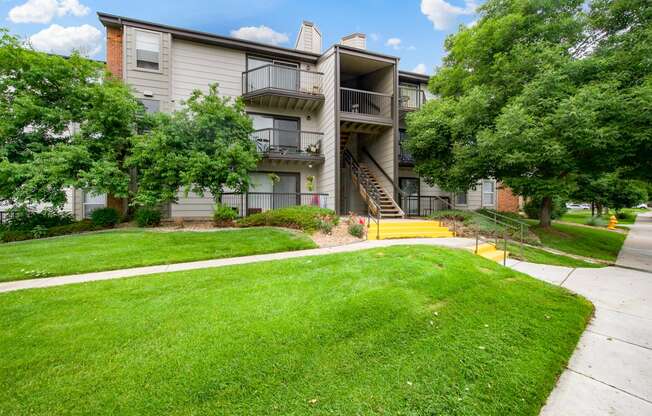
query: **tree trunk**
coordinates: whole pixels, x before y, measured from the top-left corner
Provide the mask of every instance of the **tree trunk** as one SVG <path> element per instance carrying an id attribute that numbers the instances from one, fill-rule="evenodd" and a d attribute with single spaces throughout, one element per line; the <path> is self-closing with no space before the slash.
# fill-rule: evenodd
<path id="1" fill-rule="evenodd" d="M 595 215 L 595 203 L 593 200 L 591 203 L 591 216 L 594 217 Z"/>
<path id="2" fill-rule="evenodd" d="M 544 228 L 548 228 L 551 226 L 552 206 L 553 202 L 552 197 L 543 197 L 542 204 L 540 208 L 539 223 L 540 227 Z"/>
<path id="3" fill-rule="evenodd" d="M 597 216 L 601 216 L 603 212 L 603 207 L 602 203 L 596 203 L 597 215 Z"/>

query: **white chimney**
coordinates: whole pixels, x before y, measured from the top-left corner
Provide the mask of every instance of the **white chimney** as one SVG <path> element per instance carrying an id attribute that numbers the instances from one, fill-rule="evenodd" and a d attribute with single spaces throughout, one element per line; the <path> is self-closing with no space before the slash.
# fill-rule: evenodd
<path id="1" fill-rule="evenodd" d="M 362 33 L 353 33 L 353 34 L 346 36 L 342 38 L 341 43 L 343 45 L 360 49 L 366 49 L 366 35 Z"/>
<path id="2" fill-rule="evenodd" d="M 303 21 L 297 38 L 295 49 L 320 54 L 322 45 L 322 36 L 318 28 L 314 24 L 313 22 Z"/>

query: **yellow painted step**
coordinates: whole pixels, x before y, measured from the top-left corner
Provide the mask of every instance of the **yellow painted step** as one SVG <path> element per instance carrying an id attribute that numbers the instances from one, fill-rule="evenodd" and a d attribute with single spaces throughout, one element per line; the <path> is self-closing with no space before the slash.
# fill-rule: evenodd
<path id="1" fill-rule="evenodd" d="M 496 251 L 489 252 L 485 252 L 480 254 L 481 256 L 486 258 L 500 263 L 504 260 L 505 256 L 509 257 L 509 252 L 506 252 L 502 250 L 494 250 Z"/>
<path id="2" fill-rule="evenodd" d="M 384 229 L 415 229 L 435 227 L 442 227 L 441 223 L 437 221 L 382 221 L 381 219 L 380 226 L 381 230 Z M 370 228 L 377 228 L 378 224 L 372 221 L 369 225 Z"/>
<path id="3" fill-rule="evenodd" d="M 412 238 L 438 238 L 453 237 L 453 233 L 449 231 L 405 231 L 389 232 L 381 230 L 379 239 L 389 239 Z M 369 231 L 368 236 L 368 240 L 377 240 L 377 233 L 375 232 Z"/>
<path id="4" fill-rule="evenodd" d="M 475 253 L 480 255 L 484 253 L 497 251 L 496 250 L 496 248 L 494 244 L 486 243 L 482 243 L 478 245 L 477 252 L 478 253 Z M 475 252 L 475 247 L 472 247 L 471 250 Z"/>

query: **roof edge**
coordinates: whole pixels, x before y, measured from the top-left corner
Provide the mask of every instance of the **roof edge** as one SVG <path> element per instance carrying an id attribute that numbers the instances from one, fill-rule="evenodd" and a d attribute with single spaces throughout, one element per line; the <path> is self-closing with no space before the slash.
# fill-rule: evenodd
<path id="1" fill-rule="evenodd" d="M 98 11 L 97 15 L 101 23 L 105 26 L 121 26 L 126 25 L 167 32 L 177 37 L 204 43 L 209 43 L 227 47 L 262 53 L 281 55 L 287 57 L 304 60 L 312 62 L 316 62 L 321 55 L 315 53 L 297 50 L 292 48 L 281 47 L 267 44 L 224 36 L 211 33 L 176 27 L 112 14 Z"/>
<path id="2" fill-rule="evenodd" d="M 427 82 L 429 81 L 430 77 L 429 75 L 412 72 L 411 71 L 399 70 L 399 76 L 406 78 Z"/>

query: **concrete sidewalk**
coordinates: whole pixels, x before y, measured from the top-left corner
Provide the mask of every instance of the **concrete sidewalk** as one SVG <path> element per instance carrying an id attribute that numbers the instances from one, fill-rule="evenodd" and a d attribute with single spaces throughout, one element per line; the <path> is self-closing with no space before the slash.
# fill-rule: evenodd
<path id="1" fill-rule="evenodd" d="M 595 316 L 582 337 L 565 371 L 541 412 L 542 416 L 652 415 L 652 273 L 625 268 L 650 270 L 652 262 L 652 216 L 640 216 L 629 235 L 617 263 L 620 267 L 610 267 L 598 269 L 578 269 L 522 263 L 515 264 L 513 268 L 532 276 L 566 288 L 587 298 L 595 305 Z"/>
<path id="2" fill-rule="evenodd" d="M 429 245 L 456 248 L 470 247 L 475 245 L 475 240 L 463 238 L 424 238 L 420 239 L 406 239 L 366 241 L 358 243 L 334 247 L 275 253 L 229 258 L 142 267 L 55 277 L 15 281 L 0 283 L 0 293 L 25 289 L 42 288 L 70 284 L 148 275 L 169 272 L 201 269 L 268 261 L 356 251 L 374 248 L 398 245 Z"/>
<path id="3" fill-rule="evenodd" d="M 629 227 L 630 231 L 616 261 L 616 265 L 646 271 L 652 272 L 652 211 L 638 215 L 634 225 Z"/>

